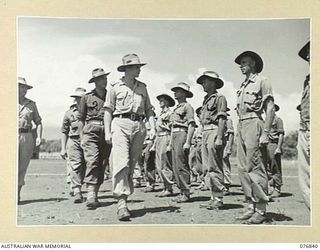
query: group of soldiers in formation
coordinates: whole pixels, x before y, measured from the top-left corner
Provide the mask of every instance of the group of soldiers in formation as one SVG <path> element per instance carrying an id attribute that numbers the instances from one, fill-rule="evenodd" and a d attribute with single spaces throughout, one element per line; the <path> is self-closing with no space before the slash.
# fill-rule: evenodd
<path id="1" fill-rule="evenodd" d="M 144 173 L 148 182 L 144 192 L 154 191 L 156 181 L 160 180 L 163 185 L 163 190 L 157 197 L 172 197 L 172 201 L 182 203 L 190 201 L 190 184 L 193 179 L 201 183 L 197 188 L 211 191 L 211 199 L 205 204 L 199 205 L 210 210 L 223 208 L 223 199 L 229 192 L 231 181 L 229 156 L 231 155 L 234 136 L 234 131 L 228 111 L 227 100 L 218 90 L 224 87 L 224 82 L 215 71 L 206 71 L 196 80 L 207 94 L 204 98 L 203 105 L 196 110 L 200 125 L 196 125 L 194 110 L 186 99 L 194 97 L 187 82 L 179 82 L 171 89 L 174 94 L 174 99 L 168 94 L 157 95 L 161 111 L 156 117 L 149 97 L 146 84 L 138 80 L 143 64 L 136 54 L 128 54 L 122 58 L 123 63 L 116 69 L 125 74 L 120 80 L 112 84 L 107 92 L 107 77 L 110 72 L 106 72 L 101 68 L 94 69 L 89 83 L 95 83 L 95 88 L 89 92 L 82 88 L 77 88 L 71 96 L 75 102 L 64 115 L 62 129 L 62 145 L 61 156 L 67 160 L 70 174 L 70 184 L 73 194 L 74 203 L 84 203 L 83 194 L 81 190 L 82 185 L 86 184 L 87 189 L 86 206 L 91 210 L 99 206 L 98 195 L 99 188 L 104 181 L 106 172 L 112 172 L 112 192 L 117 201 L 117 215 L 119 220 L 130 220 L 131 214 L 127 205 L 128 198 L 133 192 L 135 186 L 139 184 L 139 178 L 134 178 L 138 166 L 144 166 Z M 282 119 L 274 114 L 280 107 L 275 104 L 271 85 L 261 73 L 263 69 L 263 59 L 254 51 L 245 51 L 234 59 L 245 78 L 237 93 L 236 111 L 239 118 L 237 133 L 237 146 L 238 174 L 247 206 L 243 214 L 236 218 L 248 224 L 259 224 L 265 222 L 267 203 L 270 198 L 280 196 L 282 182 L 281 163 L 282 146 L 284 133 Z M 41 118 L 35 103 L 25 97 L 27 90 L 32 88 L 23 77 L 19 77 L 19 162 L 18 205 L 20 201 L 20 194 L 29 162 L 33 151 L 34 143 L 31 132 L 32 122 L 36 127 L 36 145 L 41 144 L 42 130 Z M 301 118 L 298 147 L 299 178 L 301 189 L 306 206 L 310 209 L 310 190 L 309 141 L 310 123 L 309 106 L 310 84 L 308 75 L 305 81 L 301 103 L 298 107 Z M 309 62 L 310 41 L 299 52 L 300 57 Z M 180 195 L 173 195 L 173 184 L 179 189 Z"/>

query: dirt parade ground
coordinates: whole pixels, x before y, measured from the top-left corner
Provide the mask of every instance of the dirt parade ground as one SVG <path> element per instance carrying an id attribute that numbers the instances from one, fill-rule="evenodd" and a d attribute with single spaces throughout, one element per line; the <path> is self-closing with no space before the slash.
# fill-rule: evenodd
<path id="1" fill-rule="evenodd" d="M 65 162 L 61 160 L 31 160 L 26 178 L 26 185 L 22 188 L 21 203 L 17 209 L 17 225 L 99 225 L 118 224 L 122 225 L 131 224 L 242 224 L 235 218 L 242 214 L 246 206 L 238 177 L 236 160 L 232 158 L 232 183 L 230 195 L 224 197 L 224 206 L 219 210 L 208 210 L 204 208 L 200 208 L 200 204 L 206 203 L 210 198 L 210 192 L 194 189 L 199 184 L 193 183 L 191 190 L 191 202 L 179 204 L 173 202 L 170 197 L 161 198 L 155 197 L 161 190 L 162 185 L 158 184 L 155 192 L 147 193 L 143 192 L 144 187 L 134 189 L 134 194 L 130 196 L 128 206 L 133 216 L 129 222 L 119 222 L 116 213 L 116 201 L 112 195 L 110 179 L 106 180 L 101 187 L 99 194 L 99 200 L 101 204 L 96 210 L 87 210 L 85 203 L 74 204 L 69 192 L 69 188 L 66 183 L 66 171 Z M 307 226 L 311 224 L 310 213 L 305 206 L 300 193 L 297 175 L 297 167 L 294 161 L 283 161 L 283 184 L 281 197 L 269 202 L 267 209 L 268 221 L 263 225 L 302 225 Z M 87 191 L 84 187 L 84 198 Z M 178 196 L 177 188 L 173 189 Z"/>

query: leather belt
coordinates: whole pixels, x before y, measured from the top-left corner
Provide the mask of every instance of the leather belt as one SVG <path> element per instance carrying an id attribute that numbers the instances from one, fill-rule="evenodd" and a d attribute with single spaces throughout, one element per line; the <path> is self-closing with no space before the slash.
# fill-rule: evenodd
<path id="1" fill-rule="evenodd" d="M 100 125 L 104 125 L 104 121 L 102 120 L 90 120 L 86 121 L 86 124 L 91 124 Z"/>
<path id="2" fill-rule="evenodd" d="M 255 112 L 249 112 L 251 113 L 244 114 L 239 116 L 239 121 L 241 121 L 254 118 L 260 118 L 262 117 Z"/>
<path id="3" fill-rule="evenodd" d="M 173 133 L 178 132 L 183 132 L 181 131 L 187 132 L 187 128 L 181 127 L 173 127 L 172 130 Z"/>
<path id="4" fill-rule="evenodd" d="M 112 116 L 119 118 L 127 118 L 133 121 L 142 121 L 145 117 L 144 115 L 140 115 L 135 113 L 125 113 L 123 114 L 115 114 Z"/>
<path id="5" fill-rule="evenodd" d="M 31 131 L 31 129 L 23 128 L 19 128 L 19 133 L 30 133 Z"/>
<path id="6" fill-rule="evenodd" d="M 203 127 L 203 131 L 212 130 L 218 128 L 218 126 L 214 124 L 204 124 Z"/>
<path id="7" fill-rule="evenodd" d="M 164 131 L 160 132 L 159 131 L 157 135 L 160 136 L 170 135 L 170 132 Z"/>

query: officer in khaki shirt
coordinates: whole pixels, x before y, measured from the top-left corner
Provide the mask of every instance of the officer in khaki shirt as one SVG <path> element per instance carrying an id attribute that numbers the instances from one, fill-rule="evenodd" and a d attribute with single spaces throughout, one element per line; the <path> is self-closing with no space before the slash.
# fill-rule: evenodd
<path id="1" fill-rule="evenodd" d="M 282 172 L 281 161 L 282 147 L 284 136 L 284 132 L 283 121 L 279 116 L 275 114 L 270 131 L 269 136 L 269 142 L 267 146 L 268 155 L 267 170 L 269 182 L 269 187 L 272 187 L 269 191 L 271 199 L 279 197 L 281 192 L 282 180 Z M 275 110 L 276 112 L 281 108 L 275 103 Z"/>
<path id="2" fill-rule="evenodd" d="M 200 207 L 205 207 L 210 210 L 213 209 L 218 209 L 223 206 L 224 175 L 223 170 L 223 151 L 225 144 L 224 131 L 225 133 L 225 123 L 227 116 L 227 102 L 225 96 L 217 92 L 217 89 L 223 88 L 224 82 L 215 71 L 206 71 L 197 79 L 197 83 L 202 85 L 203 89 L 207 94 L 204 99 L 201 111 L 200 120 L 202 128 L 202 155 L 203 169 L 206 186 L 210 187 L 211 193 L 211 198 L 208 204 L 201 204 Z"/>
<path id="3" fill-rule="evenodd" d="M 150 139 L 153 139 L 155 135 L 154 109 L 150 102 L 150 99 L 147 90 L 146 85 L 136 79 L 140 74 L 141 67 L 146 64 L 140 62 L 139 57 L 135 54 L 128 54 L 122 58 L 123 64 L 117 68 L 119 72 L 124 72 L 124 76 L 117 82 L 111 85 L 110 90 L 107 95 L 105 105 L 106 110 L 105 115 L 105 139 L 107 143 L 111 143 L 111 139 L 113 144 L 112 153 L 112 164 L 113 171 L 112 176 L 113 194 L 118 200 L 118 209 L 117 214 L 119 220 L 130 220 L 130 215 L 127 205 L 127 197 L 132 194 L 134 190 L 133 183 L 133 172 L 138 159 L 142 152 L 143 142 L 146 135 L 146 130 L 144 118 L 147 118 L 150 124 Z"/>
<path id="4" fill-rule="evenodd" d="M 156 167 L 159 173 L 164 186 L 162 193 L 159 194 L 158 197 L 164 197 L 171 196 L 173 192 L 173 187 L 172 189 L 173 181 L 172 162 L 172 158 L 171 151 L 168 151 L 168 146 L 170 143 L 171 132 L 170 119 L 172 112 L 170 108 L 174 106 L 175 102 L 173 98 L 166 94 L 161 94 L 157 96 L 159 102 L 161 110 L 156 122 L 156 130 L 157 134 L 155 143 L 156 161 Z"/>
<path id="5" fill-rule="evenodd" d="M 274 116 L 274 101 L 272 91 L 272 87 L 265 77 L 259 74 L 263 68 L 263 63 L 262 59 L 257 53 L 250 51 L 245 51 L 236 58 L 235 62 L 240 65 L 240 69 L 246 80 L 241 84 L 240 88 L 237 92 L 237 112 L 239 117 L 237 145 L 237 155 L 239 166 L 239 174 L 240 180 L 245 197 L 248 202 L 248 207 L 244 214 L 236 218 L 250 224 L 259 224 L 266 220 L 266 207 L 268 200 L 268 179 L 266 171 L 266 146 L 270 140 L 268 136 Z M 260 116 L 265 111 L 265 122 Z"/>
<path id="6" fill-rule="evenodd" d="M 62 134 L 61 141 L 61 156 L 63 159 L 67 159 L 67 166 L 71 168 L 69 169 L 70 173 L 71 189 L 74 196 L 74 203 L 82 203 L 83 199 L 81 192 L 81 187 L 83 183 L 84 176 L 85 170 L 85 163 L 84 159 L 83 150 L 81 146 L 79 124 L 79 110 L 81 97 L 85 94 L 86 90 L 82 88 L 76 88 L 75 92 L 69 97 L 74 97 L 75 103 L 70 106 L 69 110 L 67 110 L 64 116 L 61 129 Z"/>
<path id="7" fill-rule="evenodd" d="M 19 111 L 18 115 L 19 121 L 19 143 L 18 176 L 18 205 L 20 202 L 20 195 L 22 187 L 25 183 L 25 177 L 29 163 L 33 153 L 34 146 L 38 146 L 41 144 L 42 134 L 42 119 L 40 116 L 35 102 L 25 97 L 28 90 L 34 88 L 26 82 L 24 77 L 18 77 L 19 99 Z M 36 138 L 35 143 L 32 133 L 32 128 L 34 122 L 36 129 Z"/>
<path id="8" fill-rule="evenodd" d="M 308 74 L 304 82 L 301 102 L 299 106 L 300 116 L 300 124 L 297 149 L 298 149 L 299 181 L 303 199 L 306 206 L 310 211 L 310 74 Z M 299 52 L 299 56 L 304 60 L 310 63 L 310 41 L 308 41 Z"/>
<path id="9" fill-rule="evenodd" d="M 104 180 L 104 173 L 111 150 L 111 146 L 106 144 L 104 137 L 104 125 L 103 120 L 104 114 L 104 110 L 103 106 L 105 101 L 107 81 L 107 73 L 101 68 L 97 68 L 92 71 L 92 77 L 89 81 L 89 83 L 95 82 L 95 89 L 82 96 L 80 103 L 79 115 L 80 127 L 81 146 L 82 146 L 86 163 L 86 170 L 84 179 L 84 183 L 86 183 L 88 190 L 87 201 L 86 206 L 90 209 L 95 209 L 99 204 L 97 195 L 100 187 Z"/>
<path id="10" fill-rule="evenodd" d="M 188 163 L 188 159 L 189 151 L 191 145 L 191 141 L 195 129 L 194 110 L 190 104 L 185 99 L 193 97 L 193 93 L 189 89 L 191 88 L 187 83 L 181 82 L 175 86 L 171 89 L 174 93 L 175 98 L 178 102 L 172 113 L 170 117 L 170 121 L 172 125 L 171 134 L 171 139 L 168 149 L 172 148 L 172 161 L 173 171 L 177 185 L 180 190 L 180 195 L 172 200 L 179 203 L 188 202 L 190 198 L 190 167 Z"/>

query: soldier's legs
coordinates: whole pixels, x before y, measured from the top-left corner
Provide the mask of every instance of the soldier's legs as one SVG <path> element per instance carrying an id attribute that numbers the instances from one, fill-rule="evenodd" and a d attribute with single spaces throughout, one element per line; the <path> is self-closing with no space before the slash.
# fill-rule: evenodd
<path id="1" fill-rule="evenodd" d="M 308 131 L 299 131 L 298 144 L 297 148 L 298 150 L 298 164 L 299 182 L 302 195 L 304 202 L 308 209 L 310 210 L 310 132 Z"/>
<path id="2" fill-rule="evenodd" d="M 72 189 L 79 188 L 81 187 L 83 181 L 84 175 L 85 164 L 83 155 L 83 151 L 80 144 L 80 140 L 77 138 L 78 139 L 69 138 L 67 144 L 68 163 L 70 167 L 70 175 L 71 185 Z"/>
<path id="3" fill-rule="evenodd" d="M 230 189 L 229 188 L 231 184 L 231 166 L 229 158 L 229 156 L 223 158 L 223 164 L 224 180 L 224 185 L 226 189 Z"/>
<path id="4" fill-rule="evenodd" d="M 281 191 L 282 182 L 282 178 L 281 159 L 281 155 L 279 154 L 275 155 L 275 151 L 277 147 L 277 143 L 270 142 L 267 146 L 268 160 L 268 166 L 267 170 L 269 177 L 269 183 L 271 187 L 275 189 L 279 192 Z"/>

